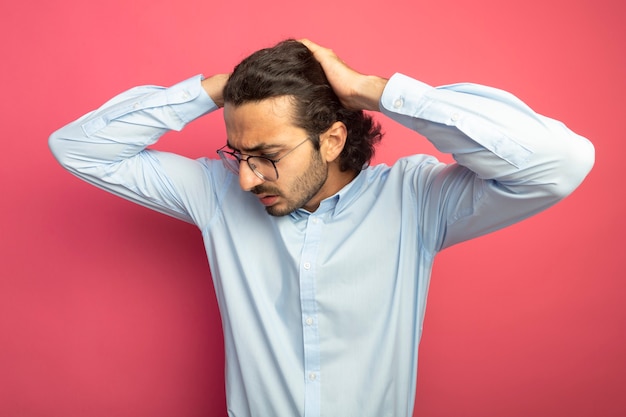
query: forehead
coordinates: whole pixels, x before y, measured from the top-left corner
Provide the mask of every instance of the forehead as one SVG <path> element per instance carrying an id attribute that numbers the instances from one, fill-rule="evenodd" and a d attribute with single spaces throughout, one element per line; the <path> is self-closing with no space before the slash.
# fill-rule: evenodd
<path id="1" fill-rule="evenodd" d="M 225 102 L 224 109 L 224 117 L 229 146 L 243 152 L 261 147 L 286 146 L 306 135 L 305 131 L 294 124 L 293 119 L 294 104 L 289 96 L 282 96 L 255 102 L 251 102 L 236 106 Z"/>

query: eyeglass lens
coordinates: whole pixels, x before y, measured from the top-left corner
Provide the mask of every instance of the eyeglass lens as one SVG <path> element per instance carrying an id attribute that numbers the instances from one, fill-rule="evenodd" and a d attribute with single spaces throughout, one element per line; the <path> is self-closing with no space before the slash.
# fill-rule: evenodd
<path id="1" fill-rule="evenodd" d="M 271 161 L 262 157 L 252 156 L 248 156 L 245 160 L 252 171 L 258 176 L 263 179 L 272 181 L 277 179 L 276 169 Z M 236 156 L 229 152 L 225 151 L 218 152 L 227 168 L 233 173 L 238 175 L 240 170 L 240 162 L 243 158 Z"/>

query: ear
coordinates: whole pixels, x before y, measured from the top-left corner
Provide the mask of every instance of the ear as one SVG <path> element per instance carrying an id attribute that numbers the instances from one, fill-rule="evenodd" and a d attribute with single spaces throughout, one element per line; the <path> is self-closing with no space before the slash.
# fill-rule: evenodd
<path id="1" fill-rule="evenodd" d="M 335 161 L 341 153 L 345 145 L 347 137 L 347 129 L 344 123 L 336 120 L 329 129 L 320 135 L 320 151 L 324 159 L 328 162 Z"/>

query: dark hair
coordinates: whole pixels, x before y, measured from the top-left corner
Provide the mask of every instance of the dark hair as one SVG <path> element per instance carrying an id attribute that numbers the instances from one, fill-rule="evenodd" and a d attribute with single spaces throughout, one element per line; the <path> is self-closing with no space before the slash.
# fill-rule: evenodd
<path id="1" fill-rule="evenodd" d="M 224 101 L 236 106 L 249 102 L 253 102 L 280 96 L 292 96 L 295 106 L 294 123 L 307 131 L 319 150 L 319 135 L 327 130 L 336 121 L 342 121 L 347 127 L 347 139 L 340 156 L 340 167 L 341 171 L 352 170 L 360 171 L 369 163 L 374 154 L 374 147 L 382 138 L 380 124 L 373 122 L 372 117 L 359 110 L 349 110 L 342 105 L 329 83 L 321 66 L 306 46 L 296 40 L 286 40 L 273 47 L 260 50 L 247 57 L 235 67 L 224 89 Z"/>

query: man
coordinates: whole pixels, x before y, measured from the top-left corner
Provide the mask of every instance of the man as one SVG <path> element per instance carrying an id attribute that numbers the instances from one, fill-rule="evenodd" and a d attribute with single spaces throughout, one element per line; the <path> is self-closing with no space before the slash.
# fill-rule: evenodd
<path id="1" fill-rule="evenodd" d="M 225 337 L 227 401 L 230 416 L 411 416 L 414 401 L 418 350 L 430 274 L 435 254 L 450 245 L 496 230 L 547 208 L 573 191 L 590 171 L 595 153 L 591 144 L 558 122 L 536 114 L 509 93 L 483 86 L 464 84 L 434 88 L 399 73 L 388 79 L 363 75 L 346 66 L 333 52 L 306 40 L 288 41 L 249 56 L 229 75 L 191 78 L 170 88 L 138 87 L 119 96 L 50 136 L 50 148 L 63 166 L 85 180 L 135 202 L 196 224 L 203 236 L 220 307 Z M 180 130 L 189 122 L 223 106 L 227 143 L 217 152 L 224 163 L 208 158 L 195 160 L 146 148 L 168 130 Z M 445 165 L 424 154 L 403 158 L 391 166 L 368 166 L 381 130 L 362 110 L 379 111 L 428 138 L 440 150 L 454 155 L 456 164 Z"/>

